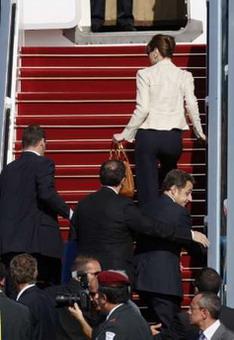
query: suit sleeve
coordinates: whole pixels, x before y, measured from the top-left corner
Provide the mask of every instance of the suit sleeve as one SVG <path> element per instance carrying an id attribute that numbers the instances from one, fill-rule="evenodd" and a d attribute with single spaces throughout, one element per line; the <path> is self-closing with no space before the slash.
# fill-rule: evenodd
<path id="1" fill-rule="evenodd" d="M 136 232 L 145 234 L 151 236 L 167 239 L 171 241 L 184 242 L 192 240 L 192 236 L 190 228 L 182 228 L 177 225 L 176 221 L 172 224 L 168 224 L 161 221 L 155 218 L 148 217 L 142 214 L 141 211 L 136 208 L 133 203 L 128 202 L 130 203 L 125 207 L 124 214 L 125 221 L 128 227 L 132 230 Z"/>
<path id="2" fill-rule="evenodd" d="M 43 158 L 43 162 L 40 163 L 38 167 L 36 181 L 37 187 L 37 191 L 38 199 L 40 200 L 56 213 L 66 218 L 69 218 L 69 208 L 61 197 L 60 197 L 55 189 L 54 182 L 54 174 L 55 170 L 54 167 L 54 163 L 50 160 L 46 158 Z"/>
<path id="3" fill-rule="evenodd" d="M 127 125 L 123 131 L 122 132 L 122 137 L 126 140 L 132 142 L 135 138 L 136 133 L 139 127 L 140 127 L 147 117 L 149 113 L 149 105 L 150 101 L 149 98 L 150 90 L 149 81 L 146 76 L 144 72 L 144 70 L 139 70 L 137 73 L 136 81 L 137 85 L 136 106 L 136 107 Z"/>
<path id="4" fill-rule="evenodd" d="M 79 218 L 78 209 L 79 205 L 78 203 L 73 213 L 70 225 L 69 235 L 69 239 L 70 241 L 77 240 L 78 238 L 78 216 Z"/>

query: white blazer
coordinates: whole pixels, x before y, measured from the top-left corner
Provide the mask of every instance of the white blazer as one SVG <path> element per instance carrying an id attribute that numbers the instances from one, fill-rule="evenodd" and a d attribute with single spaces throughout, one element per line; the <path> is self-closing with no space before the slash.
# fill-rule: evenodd
<path id="1" fill-rule="evenodd" d="M 183 130 L 189 130 L 185 112 L 187 112 L 193 125 L 194 131 L 197 137 L 204 136 L 201 124 L 197 100 L 194 94 L 194 80 L 192 74 L 174 65 L 170 59 L 165 58 L 154 65 L 138 71 L 137 74 L 137 88 L 136 107 L 129 122 L 121 134 L 122 139 L 132 142 L 135 138 L 136 133 L 139 128 L 144 129 L 169 130 L 176 128 Z"/>

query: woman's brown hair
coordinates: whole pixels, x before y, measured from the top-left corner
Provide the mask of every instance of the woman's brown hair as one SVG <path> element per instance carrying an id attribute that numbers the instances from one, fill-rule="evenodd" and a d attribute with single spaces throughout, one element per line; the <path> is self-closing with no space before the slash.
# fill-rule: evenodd
<path id="1" fill-rule="evenodd" d="M 166 35 L 159 34 L 155 35 L 147 45 L 146 51 L 148 55 L 150 53 L 156 48 L 157 48 L 162 56 L 163 57 L 167 57 L 171 58 L 172 57 L 176 46 L 174 37 L 167 35 Z"/>

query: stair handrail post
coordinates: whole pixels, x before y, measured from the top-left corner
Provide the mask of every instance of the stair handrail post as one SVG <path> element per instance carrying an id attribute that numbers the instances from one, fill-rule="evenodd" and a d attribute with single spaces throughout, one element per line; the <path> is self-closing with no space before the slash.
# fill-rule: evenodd
<path id="1" fill-rule="evenodd" d="M 23 44 L 24 38 L 22 26 L 22 4 L 20 0 L 12 0 L 12 5 L 15 5 L 14 28 L 14 32 L 11 33 L 15 36 L 13 37 L 12 52 L 12 68 L 11 77 L 10 100 L 10 107 L 9 120 L 8 135 L 8 139 L 6 142 L 8 147 L 7 148 L 6 163 L 11 162 L 14 158 L 14 154 L 13 149 L 14 151 L 15 133 L 15 127 L 16 105 L 16 95 L 18 83 L 17 80 L 20 48 Z"/>
<path id="2" fill-rule="evenodd" d="M 0 170 L 3 166 L 4 152 L 5 127 L 6 119 L 6 105 L 7 83 L 7 72 L 9 56 L 10 34 L 11 0 L 6 0 L 1 2 L 0 31 L 0 48 L 1 52 L 0 65 L 0 80 L 1 78 L 0 87 Z"/>
<path id="3" fill-rule="evenodd" d="M 209 7 L 209 38 L 208 51 L 210 51 L 209 56 L 209 86 L 208 97 L 209 109 L 208 140 L 208 237 L 210 241 L 210 246 L 208 252 L 208 265 L 220 272 L 220 241 L 221 219 L 221 185 L 220 181 L 221 177 L 221 103 L 222 87 L 221 89 L 222 72 L 222 23 L 222 0 L 214 0 L 210 1 L 206 1 Z"/>
<path id="4" fill-rule="evenodd" d="M 17 70 L 19 31 L 19 21 L 20 13 L 19 9 L 20 5 L 20 0 L 7 0 L 2 2 L 1 15 L 1 22 L 0 47 L 1 51 L 0 72 L 1 83 L 0 86 L 0 160 L 0 170 L 13 158 L 13 145 L 14 125 L 16 102 L 15 102 L 17 78 Z"/>
<path id="5" fill-rule="evenodd" d="M 228 140 L 227 169 L 227 195 L 228 199 L 227 214 L 227 251 L 226 255 L 227 279 L 226 289 L 227 299 L 227 305 L 234 308 L 234 258 L 233 254 L 234 236 L 234 171 L 234 136 L 233 132 L 234 120 L 234 100 L 233 96 L 234 76 L 234 49 L 233 45 L 234 31 L 233 17 L 234 13 L 234 3 L 231 1 L 229 1 L 228 16 L 229 14 L 228 26 L 229 24 L 228 33 L 228 99 Z"/>

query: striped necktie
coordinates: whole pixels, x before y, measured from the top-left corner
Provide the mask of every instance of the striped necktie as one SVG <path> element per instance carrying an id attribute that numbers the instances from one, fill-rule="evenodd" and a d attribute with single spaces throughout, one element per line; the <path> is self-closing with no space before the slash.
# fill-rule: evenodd
<path id="1" fill-rule="evenodd" d="M 207 339 L 203 332 L 201 332 L 199 336 L 198 340 L 207 340 Z"/>

